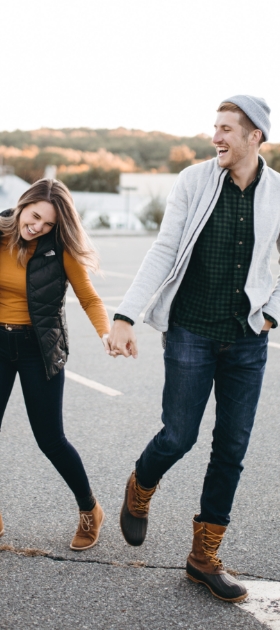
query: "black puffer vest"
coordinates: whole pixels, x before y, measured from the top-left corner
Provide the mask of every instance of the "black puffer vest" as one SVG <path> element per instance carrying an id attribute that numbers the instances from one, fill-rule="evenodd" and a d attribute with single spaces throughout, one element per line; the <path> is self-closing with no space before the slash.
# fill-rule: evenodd
<path id="1" fill-rule="evenodd" d="M 63 250 L 55 235 L 55 228 L 49 233 L 38 238 L 37 248 L 27 265 L 26 274 L 27 298 L 30 317 L 38 340 L 48 380 L 62 369 L 66 363 L 69 352 L 67 327 L 65 315 L 65 300 L 68 283 L 63 264 Z M 8 216 L 12 214 L 12 210 L 1 211 L 1 216 Z"/>

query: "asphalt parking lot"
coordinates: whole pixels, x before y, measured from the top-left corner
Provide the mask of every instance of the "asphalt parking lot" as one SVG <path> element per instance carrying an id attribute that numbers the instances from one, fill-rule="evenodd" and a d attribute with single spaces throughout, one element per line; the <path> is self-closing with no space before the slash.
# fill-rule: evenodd
<path id="1" fill-rule="evenodd" d="M 209 456 L 215 409 L 213 396 L 208 404 L 197 443 L 189 455 L 175 465 L 163 479 L 152 501 L 147 539 L 141 548 L 131 548 L 124 542 L 119 525 L 119 515 L 126 480 L 134 466 L 134 462 L 148 441 L 161 426 L 161 393 L 163 382 L 163 366 L 160 334 L 138 320 L 135 327 L 139 346 L 139 359 L 110 358 L 106 355 L 100 341 L 70 287 L 68 294 L 67 310 L 70 338 L 69 372 L 104 386 L 104 392 L 72 378 L 66 378 L 64 409 L 66 435 L 79 451 L 91 481 L 94 492 L 105 511 L 106 518 L 97 547 L 78 554 L 70 550 L 69 545 L 77 524 L 78 511 L 70 491 L 36 446 L 29 425 L 20 388 L 17 381 L 7 409 L 0 437 L 1 510 L 5 525 L 5 534 L 0 541 L 0 628 L 26 630 L 33 628 L 56 630 L 88 629 L 113 630 L 167 630 L 177 628 L 192 630 L 256 630 L 268 628 L 280 629 L 279 508 L 280 457 L 279 387 L 280 329 L 271 332 L 268 364 L 256 420 L 232 514 L 232 520 L 221 548 L 223 563 L 252 585 L 252 592 L 264 580 L 271 588 L 267 601 L 268 612 L 266 616 L 243 605 L 230 605 L 213 598 L 206 588 L 194 584 L 186 578 L 185 564 L 192 540 L 192 518 L 198 508 L 201 488 Z M 105 276 L 92 279 L 111 316 L 131 282 L 145 253 L 153 241 L 154 236 L 112 237 L 95 237 Z M 272 259 L 273 274 L 277 272 L 277 254 Z M 116 391 L 117 395 L 106 394 L 106 388 Z"/>

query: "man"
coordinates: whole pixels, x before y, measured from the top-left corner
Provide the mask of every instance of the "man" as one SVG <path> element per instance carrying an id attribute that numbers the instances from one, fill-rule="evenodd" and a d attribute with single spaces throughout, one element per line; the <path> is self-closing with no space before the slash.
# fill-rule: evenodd
<path id="1" fill-rule="evenodd" d="M 152 299 L 144 320 L 165 335 L 165 378 L 162 419 L 164 427 L 150 442 L 136 463 L 136 468 L 128 480 L 121 515 L 121 528 L 126 541 L 133 546 L 142 544 L 146 534 L 150 501 L 160 479 L 175 462 L 191 449 L 197 439 L 200 424 L 214 381 L 216 402 L 216 415 L 211 454 L 202 489 L 200 512 L 193 519 L 194 540 L 192 550 L 187 559 L 187 576 L 194 581 L 205 584 L 216 597 L 233 602 L 244 600 L 247 595 L 245 586 L 225 572 L 217 552 L 230 519 L 230 514 L 253 424 L 262 383 L 267 353 L 268 330 L 277 326 L 280 316 L 280 283 L 272 290 L 269 263 L 271 251 L 279 237 L 280 225 L 280 175 L 268 167 L 259 153 L 260 143 L 268 139 L 270 110 L 264 99 L 245 95 L 238 95 L 227 99 L 219 106 L 213 141 L 217 150 L 217 158 L 184 169 L 180 174 L 169 196 L 159 236 L 146 256 L 135 279 L 114 316 L 115 322 L 108 340 L 112 355 L 137 356 L 136 341 L 132 326 L 137 316 Z"/>

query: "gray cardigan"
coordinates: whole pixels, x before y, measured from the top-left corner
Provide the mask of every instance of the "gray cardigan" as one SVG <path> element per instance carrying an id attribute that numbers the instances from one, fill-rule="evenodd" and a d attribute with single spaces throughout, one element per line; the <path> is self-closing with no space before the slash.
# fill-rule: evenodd
<path id="1" fill-rule="evenodd" d="M 167 330 L 171 305 L 187 269 L 195 242 L 215 207 L 222 188 L 227 169 L 222 169 L 215 158 L 210 160 L 184 169 L 179 175 L 168 197 L 166 209 L 158 237 L 146 255 L 132 284 L 116 312 L 135 320 L 142 310 L 148 306 L 144 321 L 156 329 L 163 332 Z M 256 188 L 254 200 L 254 228 L 255 240 L 251 262 L 246 283 L 244 288 L 251 305 L 248 321 L 252 329 L 259 335 L 264 323 L 263 310 L 279 323 L 280 317 L 280 275 L 273 289 L 270 259 L 275 242 L 280 252 L 280 174 L 269 168 L 264 160 L 264 167 L 260 181 Z"/>

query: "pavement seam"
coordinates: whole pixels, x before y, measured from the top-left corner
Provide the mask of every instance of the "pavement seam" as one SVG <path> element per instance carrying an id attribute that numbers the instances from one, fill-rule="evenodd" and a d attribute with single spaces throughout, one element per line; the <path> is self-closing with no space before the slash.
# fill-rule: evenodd
<path id="1" fill-rule="evenodd" d="M 50 552 L 34 548 L 16 548 L 11 545 L 0 545 L 0 552 L 7 552 L 26 557 L 43 557 L 56 562 L 67 562 L 76 563 L 93 564 L 123 568 L 136 568 L 155 569 L 178 570 L 186 570 L 186 566 L 149 565 L 142 561 L 132 561 L 124 564 L 116 561 L 102 561 L 94 559 L 82 559 L 68 558 L 63 556 L 55 555 Z M 272 578 L 252 574 L 245 572 L 238 572 L 232 569 L 226 568 L 226 571 L 232 575 L 237 576 L 249 577 L 249 578 L 274 582 L 279 581 Z"/>

